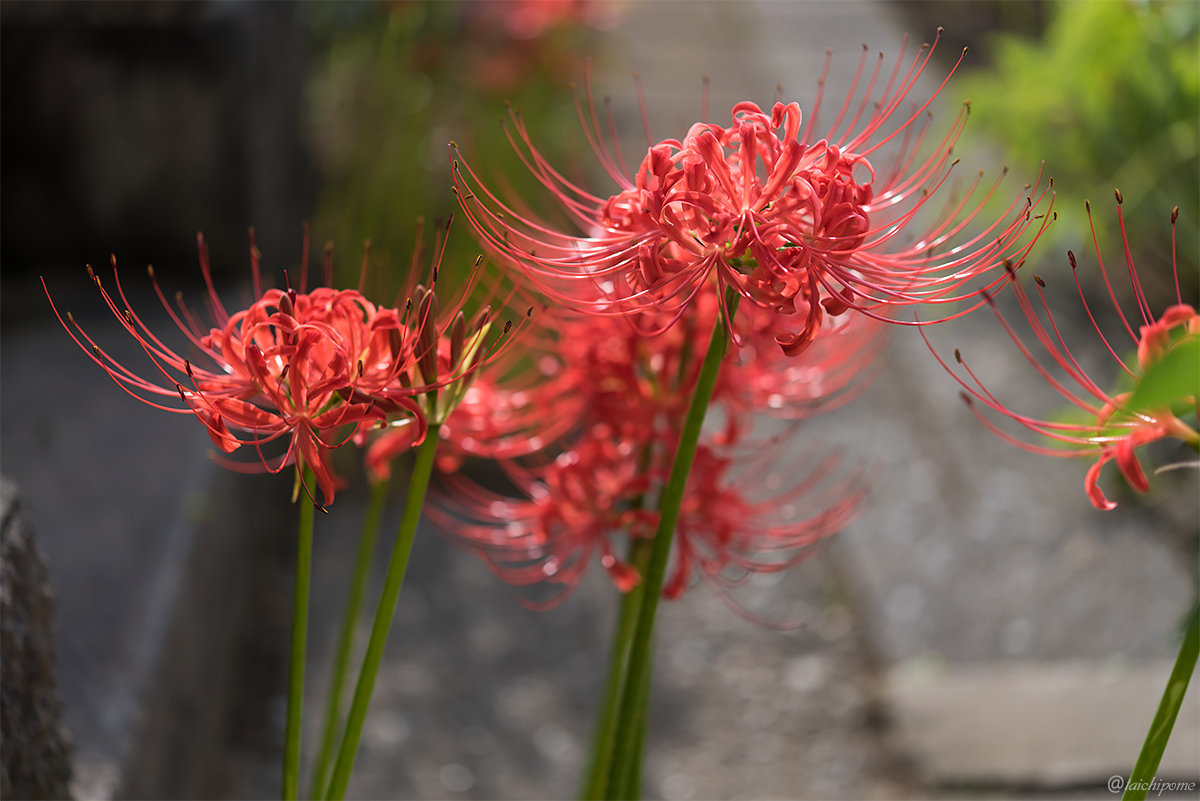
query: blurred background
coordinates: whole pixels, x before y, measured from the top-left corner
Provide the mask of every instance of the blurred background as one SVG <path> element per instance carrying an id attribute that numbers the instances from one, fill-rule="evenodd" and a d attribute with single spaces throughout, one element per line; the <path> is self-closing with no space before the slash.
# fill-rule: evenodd
<path id="1" fill-rule="evenodd" d="M 416 249 L 417 217 L 437 225 L 453 211 L 446 144 L 453 139 L 489 179 L 552 212 L 497 127 L 507 100 L 520 110 L 539 149 L 573 176 L 599 172 L 579 125 L 570 90 L 590 56 L 596 97 L 609 96 L 628 155 L 644 142 L 632 72 L 640 73 L 655 137 L 680 137 L 699 116 L 702 76 L 711 79 L 711 120 L 721 122 L 739 99 L 769 105 L 778 85 L 808 113 L 828 47 L 833 50 L 825 103 L 842 102 L 864 43 L 892 57 L 946 30 L 913 98 L 927 98 L 969 45 L 968 54 L 934 107 L 935 125 L 947 126 L 965 98 L 973 114 L 955 154 L 991 177 L 1007 164 L 1006 199 L 1044 168 L 1057 179 L 1059 220 L 1035 255 L 1060 324 L 1101 386 L 1116 375 L 1079 305 L 1063 251 L 1092 252 L 1083 199 L 1091 198 L 1101 248 L 1122 265 L 1111 190 L 1121 187 L 1131 248 L 1157 311 L 1172 300 L 1170 209 L 1177 204 L 1180 286 L 1194 300 L 1200 259 L 1200 6 L 1193 2 L 883 2 L 675 2 L 668 0 L 477 2 L 74 2 L 0 4 L 0 469 L 17 483 L 45 553 L 56 598 L 55 639 L 65 724 L 73 739 L 76 798 L 277 796 L 294 527 L 287 478 L 225 474 L 204 457 L 210 442 L 192 419 L 153 412 L 124 395 L 62 332 L 41 287 L 130 368 L 145 369 L 87 280 L 84 264 L 103 268 L 114 253 L 131 303 L 157 333 L 172 328 L 143 272 L 152 263 L 164 289 L 203 307 L 194 236 L 204 231 L 220 293 L 230 303 L 249 297 L 248 225 L 277 285 L 300 269 L 304 223 L 310 221 L 314 270 L 325 242 L 332 241 L 339 285 L 357 283 L 364 240 L 370 240 L 370 292 L 389 299 Z M 702 586 L 662 610 L 645 795 L 659 798 L 1108 797 L 1107 777 L 1127 772 L 1147 727 L 1196 590 L 1197 481 L 1189 470 L 1154 477 L 1148 497 L 1106 484 L 1119 509 L 1101 515 L 1083 497 L 1083 461 L 1043 459 L 1004 445 L 975 422 L 918 336 L 899 330 L 864 397 L 804 430 L 795 448 L 834 445 L 880 469 L 861 519 L 817 557 L 785 575 L 750 583 L 746 602 L 758 614 L 807 622 L 798 632 L 767 632 L 737 617 Z M 480 563 L 447 547 L 430 527 L 421 530 L 350 794 L 378 798 L 567 798 L 576 792 L 605 663 L 614 592 L 594 575 L 569 602 L 545 614 L 526 611 Z M 352 482 L 318 527 L 307 717 L 313 745 L 365 492 L 356 454 L 346 450 L 338 467 Z M 944 355 L 956 347 L 1023 412 L 1047 418 L 1063 406 L 985 312 L 937 329 L 933 345 Z M 1200 719 L 1193 689 L 1160 778 L 1200 779 Z M 446 264 L 470 265 L 478 251 L 463 226 L 455 226 Z M 1094 252 L 1079 274 L 1094 279 Z M 397 496 L 383 531 L 399 519 Z"/>

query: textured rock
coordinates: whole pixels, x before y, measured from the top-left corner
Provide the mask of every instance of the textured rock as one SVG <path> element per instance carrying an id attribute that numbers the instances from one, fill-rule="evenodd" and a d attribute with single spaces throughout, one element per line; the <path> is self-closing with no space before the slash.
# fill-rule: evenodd
<path id="1" fill-rule="evenodd" d="M 67 798 L 70 775 L 70 739 L 61 723 L 61 704 L 56 677 L 53 634 L 53 596 L 46 567 L 29 518 L 22 506 L 16 485 L 0 478 L 0 634 L 0 671 L 4 677 L 0 689 L 0 734 L 3 744 L 0 772 L 0 797 L 34 799 Z"/>

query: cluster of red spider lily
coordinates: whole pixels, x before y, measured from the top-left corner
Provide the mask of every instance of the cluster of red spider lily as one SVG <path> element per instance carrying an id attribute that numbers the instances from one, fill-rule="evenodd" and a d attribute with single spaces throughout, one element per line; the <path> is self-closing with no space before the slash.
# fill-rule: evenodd
<path id="1" fill-rule="evenodd" d="M 937 41 L 885 72 L 882 53 L 870 71 L 865 47 L 851 90 L 824 138 L 814 135 L 821 98 L 805 126 L 798 104 L 775 102 L 769 113 L 749 101 L 733 106 L 731 126 L 697 122 L 682 140 L 654 141 L 643 105 L 647 152 L 631 179 L 610 118 L 601 122 L 586 75 L 586 101 L 575 100 L 587 139 L 618 190 L 608 198 L 590 193 L 553 168 L 534 145 L 519 112 L 510 109 L 509 141 L 582 234 L 536 219 L 522 200 L 503 201 L 451 147 L 459 204 L 482 245 L 564 309 L 537 344 L 542 385 L 525 373 L 514 383 L 477 382 L 442 434 L 463 452 L 499 458 L 522 498 L 503 496 L 456 475 L 437 515 L 458 544 L 482 556 L 499 576 L 515 584 L 558 583 L 568 592 L 595 552 L 622 591 L 639 581 L 637 570 L 618 555 L 612 538 L 652 536 L 656 516 L 646 510 L 665 483 L 708 337 L 718 316 L 729 320 L 734 296 L 741 302 L 729 333 L 739 352 L 722 366 L 712 403 L 723 411 L 725 425 L 702 441 L 686 488 L 665 596 L 678 596 L 696 572 L 720 588 L 750 572 L 783 569 L 809 553 L 812 545 L 847 522 L 863 489 L 863 473 L 816 459 L 806 469 L 772 472 L 769 451 L 745 438 L 753 414 L 797 420 L 837 406 L 869 377 L 881 337 L 879 321 L 894 321 L 895 309 L 916 304 L 957 304 L 945 319 L 968 313 L 1011 279 L 1001 264 L 1024 257 L 1049 219 L 1034 209 L 1051 194 L 1049 186 L 1026 186 L 997 223 L 974 222 L 1000 182 L 977 195 L 982 174 L 933 214 L 930 199 L 952 181 L 952 151 L 970 110 L 966 105 L 930 155 L 922 156 L 932 99 L 902 110 Z M 877 171 L 870 160 L 890 142 L 896 152 L 887 170 Z M 782 474 L 802 477 L 784 488 Z"/>
<path id="2" fill-rule="evenodd" d="M 662 324 L 646 311 L 636 319 L 580 316 L 553 312 L 543 315 L 522 356 L 537 367 L 504 382 L 481 376 L 442 429 L 442 441 L 454 450 L 443 457 L 444 489 L 430 512 L 458 545 L 482 557 L 502 579 L 519 586 L 545 582 L 561 587 L 549 605 L 567 595 L 596 554 L 618 588 L 626 592 L 641 580 L 615 540 L 653 536 L 656 520 L 652 496 L 666 480 L 718 306 L 714 287 L 704 289 L 677 324 L 653 339 L 640 335 L 641 328 Z M 867 482 L 862 469 L 842 469 L 835 454 L 808 464 L 776 465 L 782 455 L 749 440 L 752 416 L 761 412 L 796 421 L 850 399 L 869 373 L 847 367 L 867 364 L 882 342 L 880 325 L 866 317 L 846 317 L 824 330 L 802 364 L 780 368 L 772 324 L 782 315 L 763 313 L 742 331 L 744 359 L 724 366 L 712 404 L 723 411 L 726 423 L 703 441 L 692 469 L 677 534 L 677 560 L 663 594 L 677 598 L 697 573 L 721 592 L 748 572 L 781 571 L 812 552 L 812 546 L 850 521 Z M 500 494 L 454 472 L 464 453 L 496 459 L 521 497 Z"/>
<path id="3" fill-rule="evenodd" d="M 997 309 L 996 316 L 1021 353 L 1053 388 L 1095 422 L 1075 423 L 1035 419 L 1006 407 L 980 380 L 957 349 L 954 355 L 969 377 L 964 379 L 942 361 L 964 388 L 963 398 L 983 424 L 1006 441 L 1033 452 L 1050 456 L 1097 458 L 1085 478 L 1085 491 L 1096 509 L 1110 510 L 1117 505 L 1105 497 L 1098 484 L 1102 467 L 1113 460 L 1132 488 L 1141 492 L 1149 492 L 1149 483 L 1135 449 L 1158 440 L 1177 439 L 1200 451 L 1200 433 L 1182 417 L 1200 418 L 1195 385 L 1188 390 L 1190 394 L 1146 408 L 1131 404 L 1137 389 L 1113 394 L 1105 390 L 1083 370 L 1055 324 L 1043 292 L 1045 281 L 1034 275 L 1040 303 L 1035 304 L 1017 278 L 1017 266 L 1008 265 L 1018 304 L 1036 340 L 1057 369 L 1044 366 Z M 1136 354 L 1136 361 L 1129 365 L 1102 331 L 1078 281 L 1076 256 L 1069 251 L 1068 256 L 1085 310 L 1106 349 L 1126 376 L 1137 385 L 1146 371 L 1159 364 L 1173 348 L 1200 339 L 1200 316 L 1192 306 L 1184 303 L 1179 288 L 1177 266 L 1174 262 L 1176 209 L 1171 218 L 1173 266 L 1177 301 L 1155 319 L 1145 296 L 1128 245 L 1121 208 L 1122 196 L 1117 190 L 1117 214 L 1123 242 L 1126 266 L 1137 312 L 1132 321 L 1121 308 L 1097 242 L 1089 204 L 1086 208 L 1093 233 L 1097 262 L 1115 312 Z M 1029 430 L 1059 446 L 1026 441 L 998 427 L 981 411 L 980 406 L 1009 418 Z M 1195 371 L 1195 363 L 1183 367 Z"/>
<path id="4" fill-rule="evenodd" d="M 174 352 L 144 324 L 128 303 L 113 260 L 114 296 L 89 266 L 88 272 L 111 311 L 143 348 L 158 374 L 146 379 L 114 360 L 67 314 L 63 323 L 77 344 L 127 392 L 157 409 L 196 416 L 225 455 L 247 446 L 256 451 L 255 461 L 235 461 L 216 455 L 223 465 L 242 472 L 276 472 L 301 463 L 311 468 L 326 505 L 333 503 L 337 481 L 328 453 L 352 439 L 364 446 L 373 431 L 391 431 L 389 452 L 394 455 L 423 441 L 429 423 L 439 424 L 462 395 L 478 368 L 499 351 L 483 342 L 490 326 L 490 307 L 483 308 L 468 324 L 462 308 L 467 291 L 460 292 L 450 308 L 440 314 L 435 289 L 410 284 L 396 299 L 404 308 L 376 306 L 359 291 L 319 287 L 305 292 L 306 270 L 302 270 L 299 289 L 263 289 L 258 256 L 251 233 L 252 278 L 256 299 L 244 310 L 228 314 L 213 285 L 205 241 L 198 235 L 200 262 L 215 326 L 205 332 L 179 295 L 174 309 L 160 290 L 153 268 L 148 269 L 159 299 L 208 368 Z M 262 447 L 280 438 L 288 441 L 284 453 L 268 456 Z M 332 252 L 326 250 L 326 281 L 332 280 Z M 306 232 L 303 265 L 308 263 L 308 245 Z"/>
<path id="5" fill-rule="evenodd" d="M 654 334 L 673 324 L 707 284 L 716 283 L 723 303 L 725 286 L 758 307 L 787 315 L 794 321 L 776 336 L 787 355 L 798 355 L 815 340 L 826 315 L 837 316 L 849 309 L 884 320 L 898 307 L 921 303 L 950 304 L 979 298 L 981 290 L 974 280 L 984 275 L 992 292 L 1008 280 L 997 268 L 1003 257 L 1021 258 L 1033 243 L 1022 238 L 1033 221 L 1045 215 L 1031 213 L 1049 190 L 1035 187 L 1013 200 L 1009 215 L 966 236 L 968 227 L 997 189 L 998 181 L 972 204 L 982 173 L 962 196 L 951 200 L 918 235 L 911 230 L 958 162 L 951 154 L 970 110 L 966 104 L 947 134 L 926 158 L 919 155 L 928 129 L 930 99 L 917 108 L 900 111 L 937 45 L 931 46 L 924 46 L 905 69 L 903 53 L 884 81 L 882 53 L 867 79 L 860 103 L 853 105 L 868 60 L 865 48 L 851 89 L 826 137 L 813 141 L 820 101 L 806 126 L 798 104 L 776 102 L 768 114 L 750 101 L 734 105 L 730 127 L 704 122 L 692 126 L 683 140 L 653 141 L 643 112 L 648 150 L 631 180 L 617 140 L 607 141 L 588 85 L 586 105 L 575 100 L 587 138 L 619 191 L 606 199 L 583 190 L 549 165 L 533 144 L 519 113 L 510 109 L 509 138 L 535 176 L 551 192 L 584 235 L 562 233 L 503 202 L 467 163 L 456 157 L 454 176 L 460 203 L 478 239 L 502 261 L 516 265 L 539 289 L 566 307 L 595 315 L 633 317 L 646 310 L 656 311 Z M 881 176 L 869 159 L 899 137 L 899 153 Z M 892 131 L 884 130 L 898 113 L 903 119 Z M 983 301 L 949 315 L 962 315 Z"/>

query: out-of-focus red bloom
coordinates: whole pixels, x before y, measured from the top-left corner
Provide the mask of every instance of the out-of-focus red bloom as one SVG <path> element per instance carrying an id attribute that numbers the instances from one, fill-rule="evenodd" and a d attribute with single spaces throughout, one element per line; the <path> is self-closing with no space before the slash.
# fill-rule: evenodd
<path id="1" fill-rule="evenodd" d="M 150 269 L 154 285 L 165 308 L 199 354 L 214 366 L 204 367 L 166 347 L 130 308 L 113 262 L 116 296 L 110 294 L 89 266 L 89 273 L 113 314 L 142 347 L 159 373 L 155 379 L 145 379 L 114 360 L 67 314 L 63 325 L 80 347 L 128 393 L 159 409 L 194 415 L 204 423 L 213 442 L 227 455 L 247 444 L 257 450 L 257 462 L 220 462 L 236 470 L 277 472 L 301 460 L 312 469 L 327 505 L 333 502 L 336 484 L 327 453 L 349 439 L 338 432 L 351 424 L 357 434 L 390 420 L 404 419 L 416 434 L 415 442 L 424 437 L 425 418 L 410 388 L 418 352 L 392 346 L 412 338 L 396 310 L 377 307 L 355 290 L 314 289 L 310 292 L 261 288 L 257 253 L 251 241 L 253 280 L 257 298 L 247 309 L 228 314 L 211 282 L 206 244 L 199 236 L 200 261 L 216 326 L 205 332 L 180 299 L 178 312 L 168 303 Z M 286 437 L 287 449 L 281 456 L 265 457 L 262 445 Z M 183 407 L 166 402 L 178 398 Z"/>
<path id="2" fill-rule="evenodd" d="M 1035 186 L 1009 206 L 1010 215 L 969 237 L 963 232 L 997 188 L 994 184 L 980 203 L 971 205 L 979 178 L 961 199 L 949 203 L 906 247 L 898 242 L 953 170 L 952 150 L 967 117 L 967 105 L 930 157 L 918 156 L 928 125 L 919 123 L 933 98 L 916 110 L 900 111 L 934 49 L 924 46 L 906 69 L 902 57 L 884 81 L 881 57 L 868 79 L 858 108 L 851 108 L 866 65 L 865 49 L 852 90 L 824 139 L 814 139 L 816 112 L 803 129 L 799 105 L 776 102 L 769 113 L 749 101 L 734 106 L 729 127 L 704 122 L 693 125 L 683 140 L 653 141 L 646 124 L 648 150 L 631 180 L 617 142 L 608 143 L 588 85 L 586 110 L 576 102 L 587 136 L 601 163 L 621 189 L 608 198 L 588 193 L 552 168 L 534 146 L 519 114 L 511 110 L 510 140 L 533 172 L 584 232 L 580 235 L 563 233 L 504 203 L 455 152 L 454 180 L 461 204 L 477 237 L 504 262 L 515 264 L 544 292 L 570 308 L 596 315 L 629 316 L 652 310 L 662 313 L 652 334 L 671 326 L 711 281 L 722 304 L 726 285 L 758 307 L 792 317 L 775 339 L 787 355 L 796 355 L 814 342 L 826 315 L 838 316 L 850 308 L 886 320 L 890 307 L 967 300 L 1008 280 L 998 268 L 1004 257 L 1021 258 L 1032 244 L 1021 240 L 1036 217 L 1031 210 L 1049 191 Z M 879 175 L 870 160 L 879 148 L 901 136 L 900 153 L 890 169 Z M 889 133 L 888 122 L 899 113 L 902 119 Z M 872 95 L 881 83 L 884 88 L 872 107 Z"/>
<path id="3" fill-rule="evenodd" d="M 784 571 L 814 554 L 817 545 L 852 522 L 869 483 L 863 470 L 840 470 L 837 454 L 829 455 L 800 472 L 800 479 L 791 478 L 787 488 L 770 452 L 757 454 L 750 459 L 738 459 L 702 445 L 697 451 L 677 528 L 675 564 L 663 588 L 664 598 L 678 598 L 686 589 L 693 573 L 698 573 L 736 612 L 759 623 L 773 625 L 742 608 L 728 595 L 728 589 L 740 583 L 750 574 Z M 731 475 L 740 468 L 741 475 Z"/>
<path id="4" fill-rule="evenodd" d="M 1044 298 L 1042 278 L 1034 276 L 1045 323 L 1017 277 L 1017 268 L 1008 265 L 1017 300 L 1037 341 L 1059 370 L 1044 368 L 1033 352 L 997 310 L 997 317 L 1017 347 L 1045 380 L 1076 407 L 1095 419 L 1093 423 L 1080 424 L 1033 419 L 1008 408 L 982 383 L 958 351 L 954 354 L 969 378 L 961 377 L 938 357 L 964 388 L 963 398 L 983 424 L 1006 441 L 1033 452 L 1051 456 L 1096 458 L 1085 479 L 1085 491 L 1096 509 L 1110 510 L 1117 505 L 1106 498 L 1097 483 L 1103 466 L 1113 460 L 1133 488 L 1146 493 L 1150 486 L 1136 453 L 1137 447 L 1165 438 L 1177 438 L 1200 450 L 1200 433 L 1170 409 L 1129 409 L 1127 404 L 1134 392 L 1109 393 L 1085 373 L 1063 338 Z M 1079 290 L 1086 312 L 1109 353 L 1125 373 L 1135 382 L 1181 340 L 1200 338 L 1200 317 L 1194 308 L 1182 302 L 1175 265 L 1177 302 L 1155 319 L 1146 300 L 1128 246 L 1118 190 L 1117 211 L 1127 267 L 1137 310 L 1135 317 L 1127 317 L 1114 292 L 1095 237 L 1095 228 L 1087 205 L 1098 263 L 1118 318 L 1137 353 L 1137 366 L 1128 367 L 1098 326 L 1080 285 Z M 1068 447 L 1050 447 L 1020 439 L 996 426 L 979 407 L 1001 414 L 1034 432 Z M 1177 399 L 1190 408 L 1189 415 L 1197 415 L 1197 397 Z M 1172 214 L 1172 248 L 1174 261 L 1174 227 L 1179 209 Z M 1078 267 L 1074 253 L 1067 252 L 1073 271 Z"/>
<path id="5" fill-rule="evenodd" d="M 518 40 L 534 39 L 556 27 L 580 24 L 598 28 L 610 27 L 617 11 L 618 4 L 612 0 L 482 0 L 471 5 L 469 10 L 490 25 L 500 24 L 507 35 Z"/>
<path id="6" fill-rule="evenodd" d="M 718 308 L 714 290 L 708 287 L 687 310 L 679 324 L 651 339 L 639 334 L 638 325 L 626 319 L 547 313 L 531 337 L 536 371 L 551 378 L 540 386 L 519 374 L 512 389 L 480 381 L 471 390 L 480 394 L 450 417 L 442 428 L 444 440 L 472 454 L 495 456 L 521 496 L 510 499 L 457 474 L 444 478 L 448 491 L 437 498 L 432 513 L 454 543 L 482 557 L 503 580 L 523 586 L 544 581 L 562 586 L 553 603 L 570 591 L 595 552 L 622 592 L 638 582 L 637 569 L 617 558 L 613 538 L 652 536 L 657 517 L 641 508 L 647 494 L 666 481 L 682 422 Z M 746 443 L 743 435 L 754 412 L 764 409 L 795 420 L 825 404 L 835 405 L 855 390 L 852 380 L 833 367 L 840 359 L 864 368 L 873 338 L 846 335 L 833 325 L 820 333 L 818 344 L 792 366 L 813 362 L 814 368 L 783 386 L 748 345 L 723 365 L 713 403 L 725 413 L 725 427 L 710 433 L 694 464 L 675 543 L 675 566 L 663 594 L 677 598 L 695 575 L 703 577 L 729 601 L 726 589 L 748 573 L 784 569 L 807 555 L 814 543 L 847 523 L 866 485 L 861 472 L 838 471 L 832 459 L 806 470 L 773 470 L 760 447 Z M 441 465 L 454 469 L 461 459 L 458 455 Z M 802 476 L 783 488 L 783 475 Z M 747 330 L 746 338 L 766 336 L 761 331 Z M 785 358 L 773 347 L 770 359 Z"/>
<path id="7" fill-rule="evenodd" d="M 563 587 L 550 601 L 532 606 L 550 607 L 565 598 L 578 582 L 596 550 L 601 552 L 601 562 L 620 591 L 627 592 L 641 580 L 634 568 L 616 556 L 610 540 L 625 531 L 636 537 L 652 534 L 657 515 L 638 508 L 634 501 L 649 490 L 649 475 L 639 464 L 639 455 L 625 443 L 613 441 L 603 424 L 598 424 L 571 448 L 540 467 L 526 468 L 509 459 L 502 462 L 507 476 L 526 497 L 513 499 L 480 486 L 456 473 L 445 478 L 450 495 L 435 496 L 428 514 L 445 529 L 453 543 L 481 557 L 503 581 L 520 587 L 545 582 Z"/>
<path id="8" fill-rule="evenodd" d="M 499 494 L 456 474 L 445 477 L 446 493 L 435 496 L 430 512 L 455 545 L 482 558 L 502 580 L 521 587 L 545 582 L 562 587 L 550 600 L 528 605 L 542 608 L 558 604 L 572 591 L 596 552 L 617 589 L 626 593 L 641 581 L 637 569 L 617 556 L 616 538 L 653 536 L 658 514 L 641 508 L 648 490 L 665 479 L 670 455 L 640 450 L 634 442 L 616 437 L 610 427 L 599 422 L 575 440 L 556 458 L 531 469 L 511 460 L 501 461 L 506 475 L 524 496 L 515 498 Z M 739 605 L 727 592 L 751 573 L 783 571 L 814 553 L 814 546 L 852 521 L 868 483 L 862 471 L 838 471 L 837 457 L 827 457 L 784 488 L 782 475 L 761 454 L 747 461 L 701 445 L 691 473 L 674 544 L 673 568 L 662 594 L 672 600 L 682 596 L 694 575 L 700 575 L 739 614 L 766 624 Z"/>
<path id="9" fill-rule="evenodd" d="M 391 459 L 424 440 L 426 422 L 447 437 L 449 445 L 471 452 L 469 436 L 451 437 L 443 424 L 465 402 L 467 415 L 477 408 L 481 394 L 473 385 L 482 368 L 502 358 L 532 315 L 532 306 L 513 330 L 512 320 L 506 320 L 499 336 L 489 343 L 487 339 L 495 318 L 489 300 L 504 309 L 518 297 L 515 287 L 503 293 L 499 284 L 491 287 L 482 306 L 468 319 L 465 308 L 481 277 L 482 255 L 467 280 L 442 307 L 434 285 L 414 284 L 415 270 L 410 275 L 409 285 L 398 294 L 397 304 L 403 299 L 404 312 L 389 310 L 399 324 L 389 328 L 379 354 L 378 369 L 361 371 L 356 384 L 344 394 L 347 400 L 373 399 L 384 404 L 414 404 L 421 412 L 420 418 L 394 420 L 384 432 L 374 436 L 367 449 L 366 469 L 373 482 L 389 478 Z M 445 238 L 435 244 L 435 256 L 430 273 L 436 281 L 445 247 Z M 362 429 L 354 436 L 358 445 L 367 445 L 368 433 Z M 498 415 L 503 406 L 490 397 L 487 401 Z M 412 264 L 418 264 L 420 246 Z"/>

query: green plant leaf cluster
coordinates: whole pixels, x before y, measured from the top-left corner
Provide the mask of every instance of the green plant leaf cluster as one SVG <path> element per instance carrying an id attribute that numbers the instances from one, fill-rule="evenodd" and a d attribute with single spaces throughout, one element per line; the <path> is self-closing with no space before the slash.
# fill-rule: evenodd
<path id="1" fill-rule="evenodd" d="M 995 68 L 966 76 L 958 88 L 974 100 L 971 121 L 1002 143 L 1011 165 L 1031 173 L 1043 159 L 1059 193 L 1055 245 L 1078 248 L 1091 237 L 1082 200 L 1100 204 L 1112 198 L 1114 188 L 1120 188 L 1131 249 L 1152 297 L 1172 296 L 1170 210 L 1178 204 L 1180 282 L 1186 296 L 1195 296 L 1198 284 L 1200 211 L 1200 5 L 1193 0 L 1134 2 L 1127 0 L 1093 0 L 1089 2 L 1057 2 L 1041 42 L 1006 35 L 994 37 Z M 1118 225 L 1097 219 L 1100 246 L 1121 242 Z"/>

